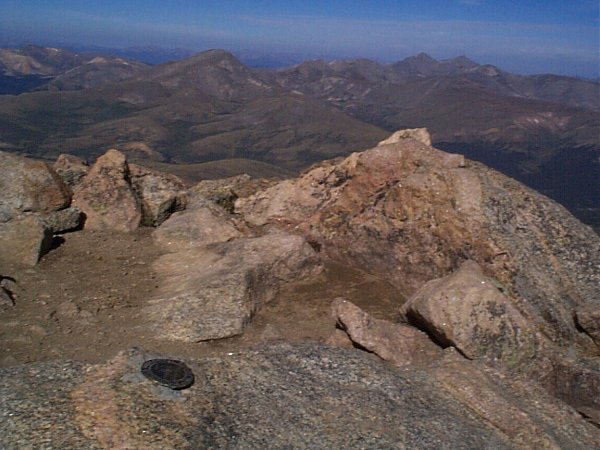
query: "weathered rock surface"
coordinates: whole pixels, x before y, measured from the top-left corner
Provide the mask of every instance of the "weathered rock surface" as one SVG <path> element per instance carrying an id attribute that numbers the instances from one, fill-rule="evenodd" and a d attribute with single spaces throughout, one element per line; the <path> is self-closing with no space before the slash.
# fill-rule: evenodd
<path id="1" fill-rule="evenodd" d="M 52 242 L 52 232 L 45 223 L 35 216 L 32 215 L 21 218 L 12 220 L 5 223 L 0 223 L 0 264 L 4 267 L 9 265 L 28 266 L 32 266 L 36 264 L 42 256 L 50 250 Z"/>
<path id="2" fill-rule="evenodd" d="M 468 358 L 488 358 L 492 360 L 500 360 L 513 367 L 533 359 L 538 350 L 540 337 L 536 336 L 537 331 L 512 304 L 510 298 L 504 295 L 497 286 L 495 281 L 485 276 L 480 266 L 473 261 L 465 261 L 457 271 L 445 277 L 428 282 L 412 296 L 402 308 L 402 312 L 409 322 L 425 330 L 438 342 L 445 347 L 452 345 Z"/>
<path id="3" fill-rule="evenodd" d="M 265 189 L 277 183 L 275 180 L 263 179 L 254 179 L 246 174 L 221 179 L 209 180 L 203 180 L 199 182 L 190 189 L 191 201 L 191 207 L 194 207 L 194 203 L 198 200 L 202 206 L 205 200 L 215 203 L 230 213 L 233 212 L 235 201 L 240 198 L 249 196 L 260 190 Z"/>
<path id="4" fill-rule="evenodd" d="M 77 185 L 89 170 L 88 164 L 82 159 L 73 155 L 65 154 L 60 154 L 59 156 L 53 165 L 53 168 L 66 184 L 72 188 Z"/>
<path id="5" fill-rule="evenodd" d="M 48 212 L 58 210 L 68 206 L 71 200 L 71 193 L 57 173 L 44 162 L 33 160 L 9 153 L 0 151 L 0 214 L 3 222 L 24 212 Z"/>
<path id="6" fill-rule="evenodd" d="M 600 237 L 551 200 L 484 166 L 437 150 L 413 139 L 409 138 L 352 155 L 340 162 L 323 162 L 295 180 L 287 180 L 254 195 L 236 202 L 236 210 L 252 225 L 271 225 L 304 235 L 314 247 L 335 260 L 371 272 L 392 282 L 409 297 L 428 281 L 450 275 L 467 260 L 475 261 L 505 294 L 503 308 L 510 320 L 495 317 L 499 312 L 490 311 L 483 323 L 488 327 L 484 335 L 464 321 L 454 332 L 462 335 L 462 347 L 475 355 L 500 355 L 504 364 L 541 382 L 553 393 L 579 407 L 599 408 L 591 398 L 600 398 L 598 364 L 576 362 L 598 356 L 598 348 L 576 323 L 573 313 L 585 309 L 598 309 L 600 301 Z M 499 341 L 483 342 L 476 339 L 487 335 L 500 337 Z M 586 379 L 587 394 L 579 387 L 578 379 Z M 486 317 L 484 309 L 464 312 Z M 478 308 L 495 303 L 487 301 L 470 306 Z M 541 345 L 529 346 L 540 338 Z M 444 334 L 440 328 L 438 338 L 443 340 Z M 526 356 L 535 354 L 535 361 Z"/>
<path id="7" fill-rule="evenodd" d="M 350 302 L 339 297 L 332 305 L 332 312 L 340 328 L 346 332 L 352 342 L 365 349 L 376 354 L 383 359 L 397 366 L 409 364 L 429 364 L 436 359 L 442 356 L 442 349 L 433 343 L 426 334 L 416 328 L 403 324 L 398 324 L 383 320 L 375 319 Z"/>
<path id="8" fill-rule="evenodd" d="M 482 396 L 474 383 L 462 390 L 462 378 L 472 375 L 464 364 L 446 360 L 440 365 L 435 379 L 425 371 L 408 366 L 398 371 L 381 363 L 377 358 L 364 352 L 310 344 L 293 346 L 280 344 L 245 352 L 186 362 L 195 373 L 195 385 L 183 391 L 173 391 L 150 382 L 139 373 L 144 360 L 162 356 L 134 350 L 121 354 L 106 364 L 86 365 L 68 362 L 35 364 L 0 370 L 0 446 L 7 448 L 129 448 L 133 449 L 198 448 L 409 448 L 413 449 L 596 448 L 598 431 L 566 406 L 552 402 L 542 391 L 511 390 L 512 383 L 484 373 L 478 377 L 489 393 L 506 387 L 501 396 Z"/>
<path id="9" fill-rule="evenodd" d="M 57 211 L 41 216 L 41 217 L 44 222 L 52 232 L 54 234 L 58 234 L 79 228 L 82 224 L 83 217 L 82 216 L 82 212 L 77 207 L 72 207 Z"/>
<path id="10" fill-rule="evenodd" d="M 576 311 L 576 320 L 579 326 L 593 339 L 596 344 L 600 347 L 600 308 L 594 309 L 590 308 Z"/>
<path id="11" fill-rule="evenodd" d="M 242 236 L 224 211 L 220 208 L 207 203 L 203 206 L 197 206 L 193 209 L 175 213 L 153 232 L 153 240 L 164 249 L 170 252 L 174 252 L 191 248 L 230 240 Z"/>
<path id="12" fill-rule="evenodd" d="M 142 224 L 149 226 L 157 226 L 164 222 L 173 212 L 185 209 L 187 202 L 186 185 L 181 179 L 174 175 L 159 172 L 134 164 L 129 164 L 131 184 L 141 202 L 142 216 Z"/>
<path id="13" fill-rule="evenodd" d="M 239 334 L 258 309 L 273 298 L 282 283 L 301 280 L 318 274 L 322 268 L 318 256 L 302 237 L 281 233 L 254 238 L 245 238 L 206 247 L 197 247 L 162 256 L 155 264 L 155 269 L 163 278 L 160 297 L 151 301 L 146 311 L 157 333 L 166 339 L 193 342 L 226 337 Z"/>
<path id="14" fill-rule="evenodd" d="M 140 205 L 130 184 L 129 168 L 124 155 L 116 150 L 111 149 L 98 159 L 74 191 L 73 203 L 86 215 L 85 228 L 90 229 L 110 229 L 121 232 L 129 232 L 138 228 L 142 217 Z"/>
<path id="15" fill-rule="evenodd" d="M 407 129 L 399 130 L 395 132 L 388 138 L 380 142 L 378 145 L 382 145 L 393 144 L 397 143 L 404 139 L 413 139 L 423 143 L 428 146 L 431 146 L 432 144 L 431 138 L 427 128 L 418 128 L 414 129 Z"/>

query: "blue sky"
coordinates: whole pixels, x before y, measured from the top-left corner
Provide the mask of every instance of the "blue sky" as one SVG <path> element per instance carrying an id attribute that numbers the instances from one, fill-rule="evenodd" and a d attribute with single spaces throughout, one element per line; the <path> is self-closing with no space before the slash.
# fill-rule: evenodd
<path id="1" fill-rule="evenodd" d="M 441 59 L 464 54 L 478 62 L 495 64 L 507 70 L 524 73 L 550 72 L 593 77 L 599 77 L 599 0 L 511 0 L 414 0 L 398 1 L 384 0 L 274 1 L 270 0 L 242 1 L 135 0 L 73 1 L 0 0 L 0 45 L 30 42 L 57 45 L 94 45 L 120 48 L 146 45 L 193 49 L 223 48 L 235 51 L 245 49 L 272 52 L 299 53 L 314 56 L 346 58 L 366 57 L 386 62 L 395 61 L 423 51 Z"/>

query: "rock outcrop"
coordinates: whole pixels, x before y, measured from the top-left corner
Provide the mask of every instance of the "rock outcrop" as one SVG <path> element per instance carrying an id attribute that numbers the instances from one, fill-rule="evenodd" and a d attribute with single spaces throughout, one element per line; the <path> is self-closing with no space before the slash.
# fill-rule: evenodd
<path id="1" fill-rule="evenodd" d="M 277 344 L 245 352 L 185 361 L 195 373 L 195 384 L 188 389 L 178 392 L 155 384 L 140 374 L 142 362 L 162 355 L 135 350 L 123 353 L 107 363 L 93 365 L 68 362 L 41 363 L 0 370 L 0 445 L 7 448 L 31 448 L 33 433 L 36 443 L 53 448 L 129 448 L 133 449 L 198 448 L 404 448 L 418 449 L 451 448 L 471 449 L 492 448 L 596 448 L 598 431 L 567 406 L 554 401 L 541 390 L 523 390 L 518 383 L 494 373 L 469 371 L 469 365 L 449 357 L 430 372 L 408 366 L 398 372 L 367 353 L 312 344 L 297 345 Z"/>
<path id="2" fill-rule="evenodd" d="M 488 300 L 473 297 L 446 318 L 457 321 L 450 331 L 450 322 L 439 321 L 428 331 L 445 346 L 450 332 L 457 348 L 477 359 L 483 354 L 499 357 L 507 367 L 541 381 L 553 393 L 579 407 L 598 409 L 598 405 L 589 399 L 600 397 L 600 369 L 594 361 L 585 358 L 598 356 L 598 348 L 574 318 L 577 310 L 598 309 L 600 298 L 600 237 L 553 201 L 482 165 L 435 149 L 410 138 L 352 155 L 340 162 L 332 161 L 321 163 L 295 180 L 287 180 L 254 195 L 236 202 L 236 209 L 251 225 L 279 227 L 302 235 L 324 254 L 340 262 L 366 270 L 390 281 L 409 297 L 426 283 L 453 273 L 468 259 L 481 266 L 480 281 L 491 280 L 497 285 L 482 292 Z M 460 308 L 463 313 L 477 316 L 485 326 L 482 330 L 458 319 Z M 446 314 L 425 306 L 434 299 L 422 300 L 418 302 L 433 315 Z M 578 387 L 580 379 L 586 379 L 587 396 Z M 476 276 L 462 288 L 475 285 Z"/>
<path id="3" fill-rule="evenodd" d="M 399 130 L 394 133 L 388 138 L 378 143 L 378 145 L 382 145 L 393 144 L 400 142 L 404 139 L 413 139 L 423 143 L 428 146 L 432 146 L 431 136 L 426 128 L 417 128 L 415 129 L 407 129 Z"/>
<path id="4" fill-rule="evenodd" d="M 254 238 L 242 238 L 232 241 L 204 247 L 196 247 L 162 256 L 155 264 L 155 270 L 162 276 L 161 295 L 151 301 L 145 312 L 151 318 L 153 326 L 164 339 L 192 342 L 222 338 L 240 334 L 257 310 L 273 298 L 282 283 L 301 280 L 318 274 L 321 270 L 320 259 L 313 249 L 301 237 L 282 233 L 277 233 Z"/>

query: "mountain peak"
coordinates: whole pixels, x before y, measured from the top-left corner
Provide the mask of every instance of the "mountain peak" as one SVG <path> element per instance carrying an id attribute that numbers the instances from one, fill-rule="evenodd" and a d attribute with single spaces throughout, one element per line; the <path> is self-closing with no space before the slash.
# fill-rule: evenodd
<path id="1" fill-rule="evenodd" d="M 421 52 L 416 55 L 408 58 L 406 59 L 412 59 L 422 61 L 426 61 L 437 62 L 437 60 L 428 54 L 424 52 Z"/>
<path id="2" fill-rule="evenodd" d="M 456 66 L 461 68 L 468 69 L 479 67 L 479 64 L 473 61 L 467 57 L 463 55 L 460 55 L 460 56 L 442 61 L 444 63 L 448 63 Z"/>

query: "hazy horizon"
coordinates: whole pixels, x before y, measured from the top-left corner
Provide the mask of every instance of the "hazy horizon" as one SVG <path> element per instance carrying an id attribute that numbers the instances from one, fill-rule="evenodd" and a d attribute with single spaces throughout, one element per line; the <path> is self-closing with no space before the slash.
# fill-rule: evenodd
<path id="1" fill-rule="evenodd" d="M 378 1 L 369 2 L 333 0 L 325 4 L 315 1 L 291 2 L 230 0 L 226 3 L 178 0 L 166 4 L 155 0 L 120 2 L 109 0 L 92 4 L 70 0 L 48 2 L 37 0 L 7 0 L 0 7 L 0 45 L 7 46 L 22 43 L 71 46 L 97 46 L 109 48 L 124 48 L 140 46 L 157 46 L 163 48 L 184 48 L 193 51 L 221 48 L 236 52 L 247 50 L 266 53 L 273 52 L 333 58 L 368 58 L 383 62 L 397 61 L 424 51 L 439 60 L 464 55 L 482 64 L 492 64 L 516 73 L 552 73 L 596 78 L 600 77 L 599 34 L 599 3 L 595 0 L 580 0 L 569 2 L 554 0 L 521 2 L 480 0 Z"/>

